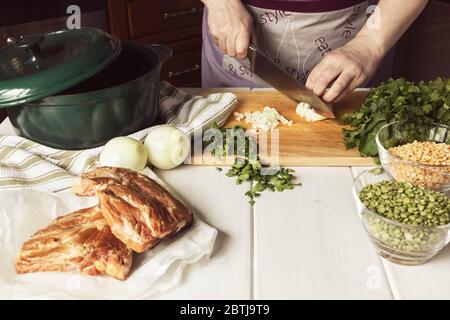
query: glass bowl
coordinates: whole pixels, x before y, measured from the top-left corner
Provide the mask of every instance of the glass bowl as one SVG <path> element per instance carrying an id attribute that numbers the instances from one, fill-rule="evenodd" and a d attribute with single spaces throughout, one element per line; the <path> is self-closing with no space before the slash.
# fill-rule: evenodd
<path id="1" fill-rule="evenodd" d="M 426 188 L 430 188 L 437 191 L 450 192 L 450 165 L 431 165 L 419 163 L 403 159 L 389 152 L 389 148 L 417 141 L 423 142 L 428 141 L 450 144 L 450 130 L 449 126 L 438 124 L 424 125 L 426 124 L 415 124 L 398 121 L 383 126 L 378 132 L 376 136 L 376 143 L 381 164 L 387 166 L 391 164 L 399 164 L 394 167 L 387 168 L 394 177 L 399 181 L 408 181 L 416 185 Z"/>
<path id="2" fill-rule="evenodd" d="M 360 192 L 365 186 L 387 180 L 395 180 L 388 170 L 397 165 L 379 166 L 363 172 L 355 178 L 353 190 L 356 198 L 359 202 L 361 210 L 361 218 L 363 225 L 378 253 L 384 258 L 395 263 L 405 265 L 419 265 L 425 263 L 433 257 L 444 247 L 450 242 L 450 224 L 435 226 L 424 226 L 401 223 L 387 218 L 380 215 L 376 212 L 367 208 L 361 200 L 359 196 Z"/>

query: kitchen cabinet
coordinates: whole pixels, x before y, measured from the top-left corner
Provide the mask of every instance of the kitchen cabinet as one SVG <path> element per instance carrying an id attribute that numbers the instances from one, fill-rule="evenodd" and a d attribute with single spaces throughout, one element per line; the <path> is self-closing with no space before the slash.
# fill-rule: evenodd
<path id="1" fill-rule="evenodd" d="M 198 87 L 201 83 L 201 28 L 203 9 L 203 5 L 200 0 L 170 0 L 166 1 L 152 0 L 108 0 L 108 11 L 110 32 L 121 39 L 146 44 L 165 44 L 173 50 L 173 56 L 165 65 L 162 71 L 161 78 L 177 86 L 190 87 Z"/>
<path id="2" fill-rule="evenodd" d="M 83 27 L 92 27 L 108 31 L 107 15 L 106 12 L 106 0 L 61 0 L 57 1 L 51 0 L 30 1 L 22 0 L 15 1 L 2 1 L 0 13 L 0 47 L 6 45 L 6 38 L 10 36 L 16 37 L 39 33 L 46 33 L 67 28 L 67 19 L 69 15 L 66 11 L 69 5 L 76 5 L 80 7 L 81 11 L 81 19 Z M 45 8 L 45 10 L 40 9 Z"/>

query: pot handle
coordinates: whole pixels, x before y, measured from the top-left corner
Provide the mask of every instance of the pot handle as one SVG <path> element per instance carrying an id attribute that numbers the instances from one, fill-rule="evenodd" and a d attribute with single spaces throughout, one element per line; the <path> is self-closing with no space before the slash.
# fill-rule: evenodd
<path id="1" fill-rule="evenodd" d="M 163 45 L 150 45 L 150 46 L 158 56 L 159 57 L 159 61 L 160 63 L 164 63 L 167 59 L 171 57 L 173 53 L 172 49 L 169 48 Z"/>

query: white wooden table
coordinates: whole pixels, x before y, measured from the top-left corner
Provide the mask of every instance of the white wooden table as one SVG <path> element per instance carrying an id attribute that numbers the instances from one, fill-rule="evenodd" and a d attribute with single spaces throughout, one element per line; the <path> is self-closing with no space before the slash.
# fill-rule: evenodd
<path id="1" fill-rule="evenodd" d="M 254 206 L 250 206 L 244 194 L 249 185 L 235 186 L 234 181 L 212 167 L 183 166 L 169 171 L 157 171 L 158 176 L 167 183 L 191 205 L 199 217 L 220 231 L 213 254 L 209 262 L 192 266 L 186 269 L 181 285 L 162 295 L 161 299 L 450 299 L 450 247 L 445 248 L 435 259 L 422 266 L 410 267 L 396 265 L 382 259 L 376 253 L 365 232 L 359 219 L 357 206 L 352 194 L 352 179 L 364 168 L 301 168 L 294 168 L 303 185 L 291 191 L 264 194 Z M 0 125 L 0 134 L 12 133 L 11 123 L 7 120 Z"/>

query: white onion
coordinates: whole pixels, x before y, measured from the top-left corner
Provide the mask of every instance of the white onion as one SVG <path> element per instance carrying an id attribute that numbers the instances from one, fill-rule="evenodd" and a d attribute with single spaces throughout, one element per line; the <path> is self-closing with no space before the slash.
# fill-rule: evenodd
<path id="1" fill-rule="evenodd" d="M 145 167 L 147 163 L 147 151 L 143 144 L 133 138 L 127 137 L 118 137 L 109 141 L 104 147 L 100 154 L 100 165 L 103 166 L 118 167 L 125 168 L 137 171 L 142 171 Z"/>
<path id="2" fill-rule="evenodd" d="M 190 152 L 190 139 L 184 132 L 172 125 L 162 125 L 152 130 L 147 136 L 144 142 L 144 144 L 147 150 L 148 158 L 149 162 L 159 169 L 171 169 L 177 167 L 186 160 Z"/>

